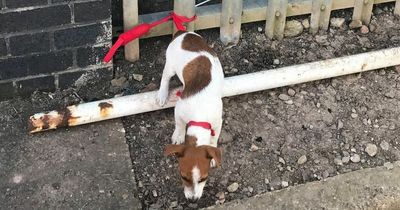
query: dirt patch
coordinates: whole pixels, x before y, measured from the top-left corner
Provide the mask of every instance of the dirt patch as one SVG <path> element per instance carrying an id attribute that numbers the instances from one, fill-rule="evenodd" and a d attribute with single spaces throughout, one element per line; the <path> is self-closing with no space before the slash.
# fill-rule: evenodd
<path id="1" fill-rule="evenodd" d="M 202 199 L 195 203 L 188 202 L 184 198 L 177 170 L 177 161 L 173 158 L 165 158 L 162 153 L 164 146 L 169 143 L 174 127 L 173 110 L 161 111 L 124 118 L 124 125 L 139 188 L 139 195 L 145 209 L 154 209 L 171 207 L 184 208 L 197 208 L 209 206 L 219 202 L 216 196 L 221 191 L 227 201 L 249 197 L 284 187 L 321 179 L 341 173 L 381 165 L 388 161 L 400 160 L 400 132 L 399 125 L 400 111 L 398 107 L 400 96 L 400 88 L 399 73 L 392 68 L 382 70 L 271 90 L 224 99 L 224 125 L 219 145 L 224 151 L 222 168 L 214 170 L 211 174 Z M 219 41 L 218 30 L 199 31 L 219 54 L 227 76 L 242 74 L 291 65 L 371 51 L 400 45 L 400 21 L 392 16 L 393 3 L 374 10 L 373 31 L 362 35 L 359 29 L 352 30 L 348 29 L 351 15 L 350 11 L 337 12 L 332 16 L 345 17 L 345 26 L 341 28 L 332 28 L 328 32 L 314 36 L 305 33 L 293 38 L 287 38 L 280 42 L 266 39 L 263 31 L 264 23 L 243 25 L 242 39 L 237 46 L 226 48 Z M 141 40 L 141 61 L 132 64 L 124 61 L 116 61 L 116 77 L 127 77 L 130 85 L 121 90 L 115 89 L 115 94 L 128 94 L 157 89 L 164 64 L 165 50 L 171 38 Z M 239 186 L 235 192 L 228 193 L 227 187 L 236 182 Z M 139 81 L 134 79 L 133 74 L 144 75 Z"/>

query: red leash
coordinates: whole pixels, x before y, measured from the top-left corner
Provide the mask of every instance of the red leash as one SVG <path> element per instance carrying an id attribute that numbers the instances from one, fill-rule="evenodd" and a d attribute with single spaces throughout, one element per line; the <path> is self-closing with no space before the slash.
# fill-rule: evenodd
<path id="1" fill-rule="evenodd" d="M 216 130 L 212 129 L 212 125 L 210 123 L 206 122 L 201 122 L 189 121 L 188 125 L 189 127 L 192 126 L 203 127 L 201 128 L 207 129 L 211 131 L 211 136 L 215 136 L 215 131 Z"/>
<path id="2" fill-rule="evenodd" d="M 149 32 L 151 28 L 152 28 L 160 24 L 168 21 L 172 19 L 177 29 L 181 31 L 186 29 L 183 23 L 190 22 L 196 19 L 196 16 L 189 18 L 182 16 L 177 15 L 176 13 L 172 12 L 171 14 L 159 20 L 149 24 L 150 23 L 144 23 L 137 26 L 133 28 L 128 31 L 121 34 L 116 42 L 111 48 L 103 60 L 107 63 L 111 60 L 114 55 L 119 47 L 124 46 L 133 40 Z"/>

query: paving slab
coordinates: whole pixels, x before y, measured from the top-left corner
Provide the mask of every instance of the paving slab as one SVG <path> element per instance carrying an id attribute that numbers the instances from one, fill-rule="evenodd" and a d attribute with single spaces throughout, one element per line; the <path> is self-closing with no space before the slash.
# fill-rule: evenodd
<path id="1" fill-rule="evenodd" d="M 400 161 L 393 164 L 389 164 L 385 167 L 369 168 L 336 176 L 323 181 L 313 182 L 301 185 L 291 187 L 278 191 L 267 193 L 247 199 L 233 201 L 225 204 L 207 208 L 207 209 L 218 210 L 222 209 L 233 210 L 241 210 L 250 209 L 254 210 L 277 209 L 305 209 L 309 210 L 318 209 L 334 210 L 359 209 L 367 210 L 371 209 L 379 209 L 396 210 L 400 209 Z"/>
<path id="2" fill-rule="evenodd" d="M 141 209 L 141 205 L 135 194 L 136 187 L 128 147 L 125 141 L 123 126 L 120 120 L 110 121 L 31 135 L 26 133 L 22 124 L 24 119 L 13 119 L 12 115 L 6 114 L 11 112 L 1 113 L 0 128 L 0 209 Z M 10 106 L 0 106 L 4 110 L 10 110 Z M 26 113 L 21 116 L 26 116 Z"/>

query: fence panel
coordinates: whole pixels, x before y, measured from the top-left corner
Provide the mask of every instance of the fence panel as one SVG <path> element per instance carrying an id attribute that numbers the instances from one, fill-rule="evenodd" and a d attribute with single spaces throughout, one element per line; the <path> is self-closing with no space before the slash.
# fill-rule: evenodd
<path id="1" fill-rule="evenodd" d="M 223 1 L 222 2 L 222 7 L 220 23 L 220 37 L 221 41 L 225 44 L 234 43 L 234 44 L 238 43 L 239 39 L 240 39 L 241 27 L 242 22 L 241 21 L 243 5 L 243 0 L 225 0 Z"/>

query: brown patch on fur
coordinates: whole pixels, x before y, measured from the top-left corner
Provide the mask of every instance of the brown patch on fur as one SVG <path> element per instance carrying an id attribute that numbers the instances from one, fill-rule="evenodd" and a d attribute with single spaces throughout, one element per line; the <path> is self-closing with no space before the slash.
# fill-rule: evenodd
<path id="1" fill-rule="evenodd" d="M 196 146 L 197 144 L 197 138 L 193 136 L 187 135 L 185 137 L 185 145 Z"/>
<path id="2" fill-rule="evenodd" d="M 203 38 L 197 35 L 193 34 L 186 34 L 182 42 L 182 49 L 189 51 L 195 52 L 199 52 L 204 51 L 209 53 L 214 56 L 217 56 L 216 52 L 207 44 Z"/>
<path id="3" fill-rule="evenodd" d="M 187 31 L 179 31 L 181 30 L 178 31 L 174 34 L 172 39 L 171 42 L 173 41 L 178 37 L 183 34 L 187 33 Z"/>
<path id="4" fill-rule="evenodd" d="M 205 56 L 198 56 L 198 57 L 194 59 L 185 66 L 183 71 L 184 85 L 184 89 L 182 92 L 181 98 L 187 98 L 199 92 L 203 89 L 210 83 L 211 79 L 211 65 L 212 65 L 209 59 Z"/>

